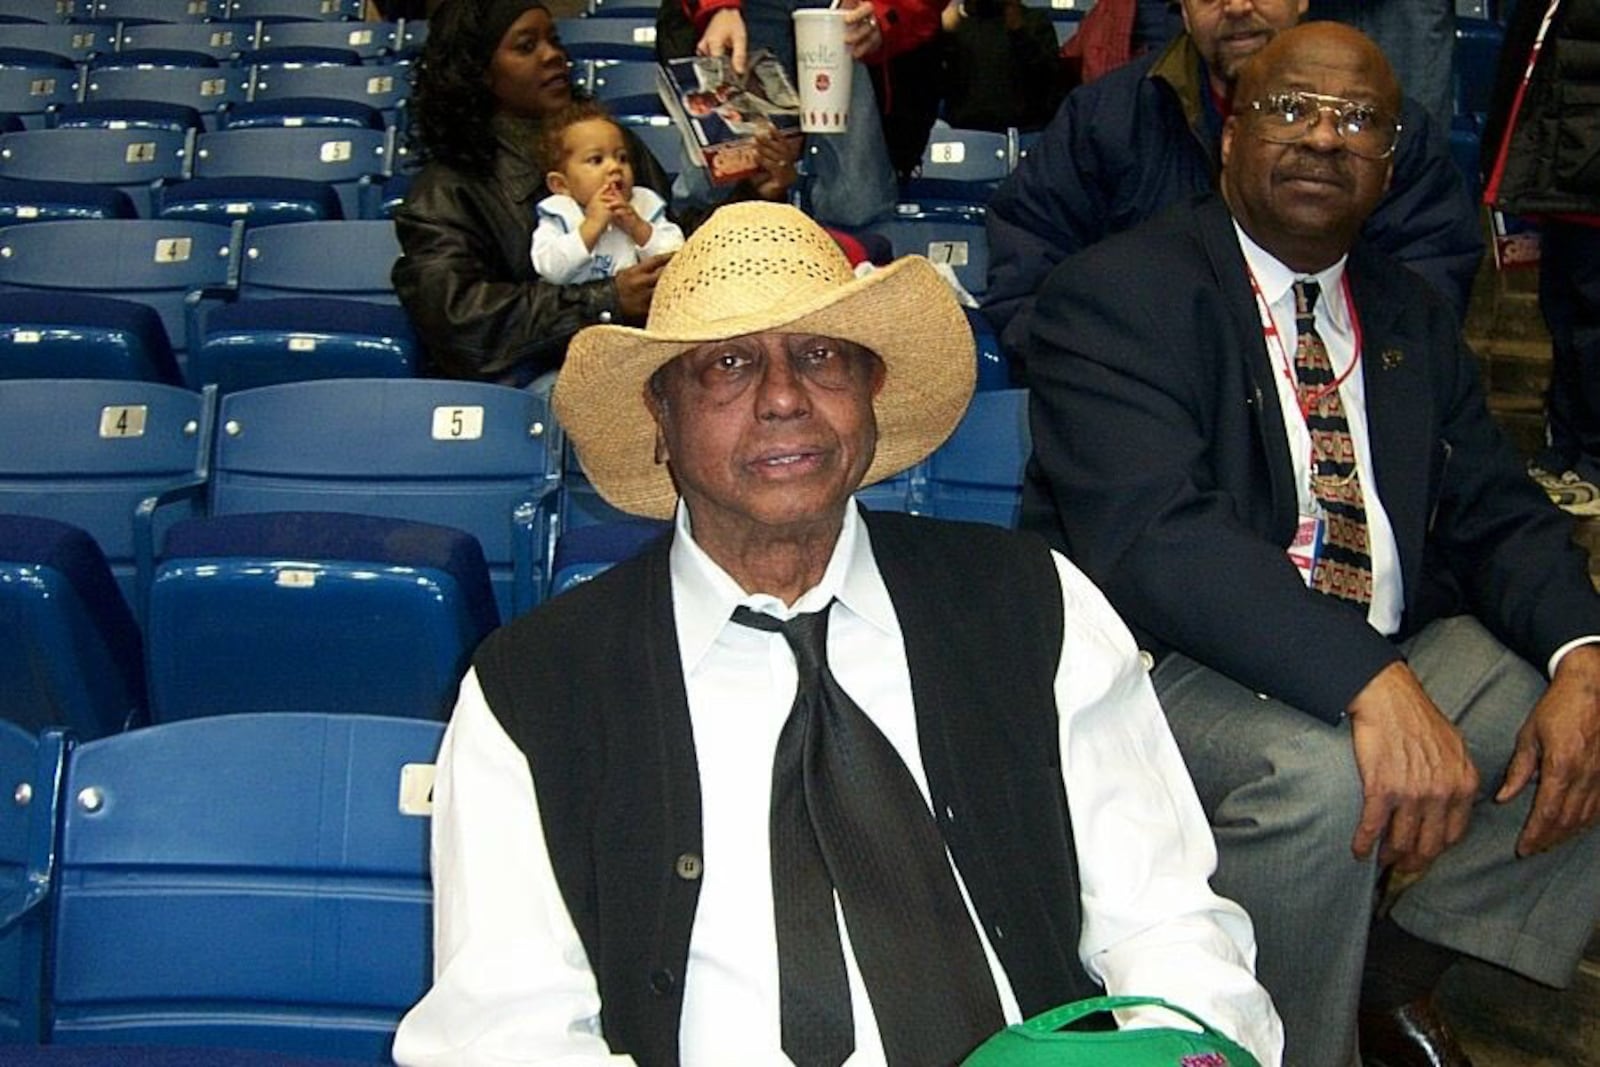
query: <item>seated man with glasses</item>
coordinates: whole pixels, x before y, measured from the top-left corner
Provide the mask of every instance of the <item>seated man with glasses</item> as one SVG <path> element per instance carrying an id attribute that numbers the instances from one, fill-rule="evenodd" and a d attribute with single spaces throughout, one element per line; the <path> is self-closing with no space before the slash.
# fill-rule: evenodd
<path id="1" fill-rule="evenodd" d="M 1430 994 L 1445 969 L 1463 953 L 1558 987 L 1569 982 L 1600 910 L 1600 838 L 1600 606 L 1567 519 L 1531 482 L 1489 415 L 1475 367 L 1449 305 L 1419 278 L 1359 236 L 1391 179 L 1400 95 L 1393 72 L 1373 42 L 1341 23 L 1312 23 L 1282 32 L 1243 67 L 1222 137 L 1221 196 L 1207 195 L 1063 262 L 1040 291 L 1035 314 L 1033 464 L 1022 522 L 1050 538 L 1098 583 L 1157 662 L 1151 676 L 1219 841 L 1216 890 L 1243 903 L 1257 922 L 1259 974 L 1285 1021 L 1285 1062 L 1300 1067 L 1438 1067 L 1469 1062 L 1435 1013 Z"/>

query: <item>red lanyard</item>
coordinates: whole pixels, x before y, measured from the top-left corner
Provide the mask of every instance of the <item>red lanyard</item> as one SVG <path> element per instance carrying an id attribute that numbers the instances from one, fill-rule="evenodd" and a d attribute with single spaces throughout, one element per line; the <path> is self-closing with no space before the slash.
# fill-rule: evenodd
<path id="1" fill-rule="evenodd" d="M 1354 355 L 1347 369 L 1333 381 L 1302 399 L 1292 360 L 1272 315 L 1270 306 L 1266 300 L 1252 269 L 1247 266 L 1249 280 L 1261 314 L 1263 336 L 1272 339 L 1280 356 L 1280 368 L 1295 397 L 1303 419 L 1308 421 L 1311 412 L 1322 399 L 1339 389 L 1360 364 L 1363 350 L 1363 333 L 1350 290 L 1347 272 L 1341 275 L 1341 287 L 1352 326 L 1354 346 Z"/>

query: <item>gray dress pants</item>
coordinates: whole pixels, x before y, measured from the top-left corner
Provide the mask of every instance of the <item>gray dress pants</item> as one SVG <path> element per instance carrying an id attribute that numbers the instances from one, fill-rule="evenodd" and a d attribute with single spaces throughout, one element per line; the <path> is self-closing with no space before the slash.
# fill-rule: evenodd
<path id="1" fill-rule="evenodd" d="M 1375 857 L 1358 861 L 1349 850 L 1363 800 L 1347 723 L 1334 726 L 1252 691 L 1179 654 L 1170 654 L 1157 666 L 1152 679 L 1216 835 L 1220 861 L 1213 888 L 1244 906 L 1255 922 L 1259 976 L 1284 1018 L 1288 1067 L 1352 1067 L 1359 1064 L 1355 1023 L 1363 961 L 1379 872 Z M 1402 647 L 1411 666 L 1436 704 L 1461 730 L 1481 777 L 1480 793 L 1466 836 L 1398 897 L 1391 917 L 1416 936 L 1559 987 L 1568 984 L 1600 910 L 1600 836 L 1592 831 L 1543 855 L 1518 860 L 1513 849 L 1532 802 L 1533 786 L 1507 805 L 1494 803 L 1522 721 L 1547 686 L 1545 677 L 1467 616 L 1432 623 Z M 1285 648 L 1285 655 L 1315 656 L 1315 649 Z"/>

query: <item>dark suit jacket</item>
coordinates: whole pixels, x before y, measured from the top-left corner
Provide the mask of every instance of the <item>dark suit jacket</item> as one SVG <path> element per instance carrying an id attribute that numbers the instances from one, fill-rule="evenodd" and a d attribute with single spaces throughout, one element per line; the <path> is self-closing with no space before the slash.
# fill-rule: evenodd
<path id="1" fill-rule="evenodd" d="M 1225 203 L 1212 194 L 1062 262 L 1039 292 L 1034 332 L 1037 360 L 1031 364 L 1033 457 L 1022 522 L 1052 538 L 1097 582 L 1150 648 L 1179 650 L 1244 684 L 1332 722 L 1399 650 L 1348 606 L 1308 590 L 1285 554 L 1298 514 L 1286 432 L 1244 260 Z M 1447 614 L 1470 612 L 1541 670 L 1554 651 L 1571 638 L 1600 631 L 1600 603 L 1587 580 L 1586 557 L 1572 544 L 1570 522 L 1533 484 L 1487 412 L 1473 356 L 1461 341 L 1453 311 L 1416 276 L 1365 245 L 1356 246 L 1346 267 L 1366 346 L 1362 361 L 1376 488 L 1395 531 L 1405 594 L 1402 634 Z"/>

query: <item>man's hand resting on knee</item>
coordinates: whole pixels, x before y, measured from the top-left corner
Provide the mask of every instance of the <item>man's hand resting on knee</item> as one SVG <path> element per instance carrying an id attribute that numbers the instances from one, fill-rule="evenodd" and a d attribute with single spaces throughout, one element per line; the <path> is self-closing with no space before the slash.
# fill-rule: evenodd
<path id="1" fill-rule="evenodd" d="M 1562 657 L 1550 685 L 1519 732 L 1514 753 L 1496 800 L 1504 804 L 1516 796 L 1537 776 L 1533 807 L 1516 846 L 1518 855 L 1525 856 L 1545 851 L 1600 820 L 1600 645 L 1577 646 Z"/>
<path id="2" fill-rule="evenodd" d="M 1460 733 L 1437 708 L 1406 663 L 1395 662 L 1379 673 L 1359 692 L 1349 707 L 1354 752 L 1364 791 L 1363 811 L 1352 842 L 1353 853 L 1364 858 L 1380 844 L 1380 861 L 1404 873 L 1420 872 L 1465 833 L 1479 778 Z"/>

